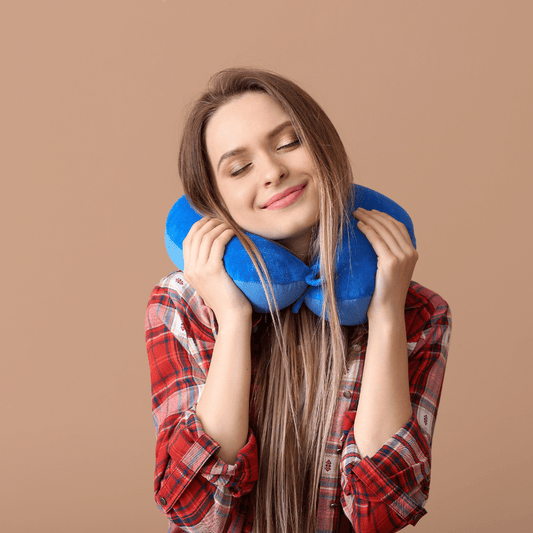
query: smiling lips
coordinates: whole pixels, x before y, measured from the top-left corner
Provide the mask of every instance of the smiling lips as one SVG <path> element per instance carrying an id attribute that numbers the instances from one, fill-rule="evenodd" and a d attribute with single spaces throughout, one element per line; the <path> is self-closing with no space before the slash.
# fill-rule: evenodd
<path id="1" fill-rule="evenodd" d="M 301 195 L 306 186 L 306 184 L 288 188 L 284 191 L 276 195 L 271 198 L 264 204 L 263 209 L 276 209 L 280 208 L 285 207 L 295 202 Z"/>

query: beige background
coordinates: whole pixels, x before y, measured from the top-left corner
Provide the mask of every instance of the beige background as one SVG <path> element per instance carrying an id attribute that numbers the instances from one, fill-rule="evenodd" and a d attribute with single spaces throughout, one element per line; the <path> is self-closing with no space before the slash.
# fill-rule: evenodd
<path id="1" fill-rule="evenodd" d="M 166 532 L 166 521 L 153 501 L 154 434 L 150 409 L 150 384 L 144 341 L 144 311 L 152 287 L 174 267 L 166 255 L 163 236 L 167 211 L 182 193 L 176 171 L 177 147 L 186 106 L 204 87 L 210 75 L 227 66 L 252 65 L 271 69 L 297 80 L 326 109 L 346 144 L 358 182 L 390 196 L 406 208 L 414 221 L 420 255 L 413 279 L 440 293 L 452 307 L 453 320 L 452 344 L 435 433 L 430 499 L 416 533 L 456 533 L 527 532 L 531 514 L 531 431 L 528 404 L 531 400 L 531 240 L 533 73 L 532 7 L 529 1 L 462 0 L 350 1 L 244 1 L 52 1 L 3 1 L 0 7 L 0 117 L 2 253 L 1 411 L 2 415 L 0 525 L 1 532 Z"/>

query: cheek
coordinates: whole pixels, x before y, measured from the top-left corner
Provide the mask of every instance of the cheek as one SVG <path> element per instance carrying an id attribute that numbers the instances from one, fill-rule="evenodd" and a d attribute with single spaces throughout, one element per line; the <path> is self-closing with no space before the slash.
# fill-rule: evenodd
<path id="1" fill-rule="evenodd" d="M 236 221 L 240 215 L 246 216 L 246 210 L 253 207 L 253 196 L 249 190 L 245 186 L 240 186 L 235 183 L 231 186 L 224 189 L 226 190 L 220 192 L 231 214 Z"/>
<path id="2" fill-rule="evenodd" d="M 295 155 L 297 156 L 296 160 L 298 164 L 302 169 L 306 169 L 308 171 L 313 171 L 313 163 L 311 155 L 308 150 L 304 148 L 304 149 L 295 151 Z"/>
<path id="3" fill-rule="evenodd" d="M 252 201 L 253 197 L 248 187 L 242 186 L 235 187 L 231 190 L 230 194 L 232 198 L 232 201 L 236 208 L 242 210 L 246 209 L 252 206 Z"/>

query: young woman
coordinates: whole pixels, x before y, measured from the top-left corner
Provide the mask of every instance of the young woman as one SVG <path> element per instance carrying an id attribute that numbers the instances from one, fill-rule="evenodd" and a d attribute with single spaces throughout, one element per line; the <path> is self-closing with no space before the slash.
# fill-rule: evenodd
<path id="1" fill-rule="evenodd" d="M 209 87 L 192 106 L 183 134 L 179 158 L 179 172 L 188 200 L 205 217 L 192 226 L 183 244 L 184 270 L 171 273 L 154 288 L 147 308 L 146 337 L 152 384 L 153 412 L 157 435 L 155 485 L 156 503 L 169 519 L 170 531 L 291 533 L 326 532 L 393 532 L 415 523 L 424 515 L 430 480 L 431 444 L 444 375 L 452 318 L 447 304 L 439 295 L 411 280 L 418 256 L 404 225 L 383 212 L 359 209 L 353 213 L 346 211 L 353 181 L 349 161 L 335 128 L 318 104 L 294 82 L 270 72 L 254 69 L 227 69 L 213 76 Z M 304 304 L 295 314 L 291 307 L 279 310 L 271 301 L 271 313 L 258 314 L 227 274 L 222 260 L 227 242 L 237 235 L 257 266 L 265 264 L 245 230 L 281 244 L 307 264 L 319 255 L 328 320 L 313 314 Z M 375 290 L 367 312 L 368 322 L 354 327 L 339 324 L 334 288 L 336 247 L 348 217 L 353 217 L 379 257 Z"/>

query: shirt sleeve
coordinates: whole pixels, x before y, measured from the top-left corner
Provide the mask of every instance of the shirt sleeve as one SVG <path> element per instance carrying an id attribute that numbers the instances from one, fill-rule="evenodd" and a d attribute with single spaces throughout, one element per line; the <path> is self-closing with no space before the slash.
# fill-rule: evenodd
<path id="1" fill-rule="evenodd" d="M 194 409 L 204 387 L 215 339 L 205 312 L 206 308 L 190 285 L 178 275 L 164 287 L 163 281 L 153 289 L 147 308 L 145 328 L 147 350 L 150 368 L 153 418 L 156 432 L 156 459 L 154 489 L 156 503 L 176 528 L 169 531 L 198 531 L 221 532 L 231 515 L 237 513 L 239 499 L 250 492 L 256 482 L 258 471 L 258 454 L 255 436 L 249 429 L 247 441 L 238 453 L 235 465 L 226 464 L 215 455 L 220 447 L 203 429 Z M 230 522 L 235 523 L 240 520 L 233 516 Z"/>
<path id="2" fill-rule="evenodd" d="M 448 304 L 438 295 L 413 283 L 428 298 L 423 307 L 406 312 L 406 320 L 409 357 L 409 371 L 410 391 L 413 414 L 406 424 L 387 441 L 373 456 L 361 458 L 355 441 L 353 425 L 356 411 L 347 412 L 344 423 L 347 430 L 346 443 L 341 462 L 342 505 L 355 530 L 362 533 L 385 533 L 398 531 L 409 524 L 415 525 L 427 512 L 424 508 L 429 492 L 431 457 L 431 445 L 444 376 L 451 330 L 451 314 Z"/>

